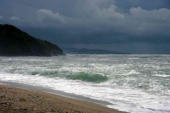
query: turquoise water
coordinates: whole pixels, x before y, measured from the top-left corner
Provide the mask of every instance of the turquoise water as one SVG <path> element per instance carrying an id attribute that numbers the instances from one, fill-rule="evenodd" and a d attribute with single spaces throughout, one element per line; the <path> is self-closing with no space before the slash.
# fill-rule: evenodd
<path id="1" fill-rule="evenodd" d="M 70 55 L 55 57 L 0 57 L 0 80 L 4 81 L 22 83 L 35 86 L 40 86 L 52 89 L 80 95 L 94 99 L 106 101 L 110 103 L 109 107 L 118 109 L 124 111 L 135 113 L 170 113 L 170 55 L 91 55 L 87 54 L 81 55 L 68 54 Z"/>
<path id="2" fill-rule="evenodd" d="M 87 82 L 91 82 L 98 83 L 107 81 L 109 78 L 106 76 L 98 74 L 91 74 L 83 72 L 72 73 L 64 74 L 60 75 L 60 73 L 55 71 L 42 71 L 40 72 L 31 72 L 31 75 L 38 75 L 50 77 L 59 77 L 67 79 L 78 80 L 86 81 Z"/>

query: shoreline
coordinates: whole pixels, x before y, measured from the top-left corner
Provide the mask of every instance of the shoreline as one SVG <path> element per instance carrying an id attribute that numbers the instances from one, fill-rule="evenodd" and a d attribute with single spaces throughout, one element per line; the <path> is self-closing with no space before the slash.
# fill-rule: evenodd
<path id="1" fill-rule="evenodd" d="M 38 91 L 51 94 L 53 95 L 62 96 L 69 98 L 80 100 L 90 102 L 101 105 L 107 107 L 107 105 L 111 105 L 111 103 L 105 101 L 93 99 L 79 95 L 74 94 L 61 91 L 57 90 L 54 90 L 50 88 L 38 86 L 34 86 L 26 84 L 14 82 L 8 82 L 0 81 L 0 86 L 1 84 L 4 85 L 2 84 L 9 86 L 11 86 L 15 88 L 24 89 L 32 91 L 32 90 L 34 91 Z"/>
<path id="2" fill-rule="evenodd" d="M 110 104 L 109 103 L 101 101 L 95 100 L 88 98 L 76 95 L 66 93 L 59 91 L 57 91 L 41 87 L 36 87 L 18 83 L 8 82 L 4 82 L 0 81 L 0 105 L 1 103 L 2 104 L 3 99 L 1 97 L 8 97 L 5 102 L 10 102 L 5 106 L 7 107 L 11 106 L 11 102 L 13 106 L 15 108 L 16 107 L 18 111 L 14 110 L 17 112 L 11 111 L 13 108 L 7 109 L 9 112 L 5 111 L 7 112 L 4 111 L 4 113 L 22 113 L 18 110 L 20 110 L 23 112 L 22 110 L 23 106 L 18 106 L 22 103 L 24 103 L 25 107 L 25 111 L 28 111 L 28 113 L 32 112 L 39 113 L 44 113 L 48 112 L 52 113 L 124 113 L 110 108 L 105 107 L 104 105 Z M 21 98 L 28 101 L 21 102 L 15 100 L 20 100 Z M 2 108 L 2 105 L 1 105 L 0 106 L 0 111 L 6 108 Z M 38 101 L 34 101 L 38 99 L 40 100 Z M 36 102 L 30 102 L 31 100 Z M 36 94 L 37 98 L 34 97 Z M 30 105 L 31 109 L 28 108 Z M 38 112 L 38 111 L 42 111 L 43 112 Z M 39 104 L 37 103 L 42 102 Z M 32 105 L 29 104 L 31 103 Z M 43 108 L 45 107 L 46 109 Z M 62 108 L 62 112 L 61 111 Z"/>

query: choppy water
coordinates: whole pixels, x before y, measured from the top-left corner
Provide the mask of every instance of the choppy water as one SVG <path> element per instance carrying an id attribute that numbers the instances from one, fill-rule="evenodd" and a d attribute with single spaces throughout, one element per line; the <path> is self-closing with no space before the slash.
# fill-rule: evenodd
<path id="1" fill-rule="evenodd" d="M 22 83 L 35 86 L 40 86 L 53 89 L 75 94 L 80 95 L 94 99 L 106 101 L 112 104 L 107 107 L 115 108 L 124 111 L 135 113 L 170 113 L 170 55 L 73 55 L 69 54 L 71 55 L 56 57 L 0 57 L 0 80 L 4 81 Z"/>

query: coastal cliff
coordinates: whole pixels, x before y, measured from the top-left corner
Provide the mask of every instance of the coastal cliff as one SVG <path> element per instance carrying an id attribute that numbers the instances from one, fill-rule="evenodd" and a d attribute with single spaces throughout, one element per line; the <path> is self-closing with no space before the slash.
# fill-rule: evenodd
<path id="1" fill-rule="evenodd" d="M 56 45 L 44 40 L 42 40 L 35 38 L 28 34 L 22 31 L 14 26 L 10 25 L 1 25 L 0 23 L 0 56 L 52 56 L 63 55 L 63 50 L 59 47 Z"/>

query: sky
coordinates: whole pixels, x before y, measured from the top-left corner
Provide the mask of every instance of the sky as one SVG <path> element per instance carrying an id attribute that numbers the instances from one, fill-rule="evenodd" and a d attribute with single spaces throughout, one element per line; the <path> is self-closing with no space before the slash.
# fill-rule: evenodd
<path id="1" fill-rule="evenodd" d="M 63 48 L 77 48 L 98 49 L 116 51 L 134 53 L 170 53 L 170 0 L 47 0 L 0 0 L 0 24 L 12 24 L 38 38 L 50 41 L 57 44 Z"/>

